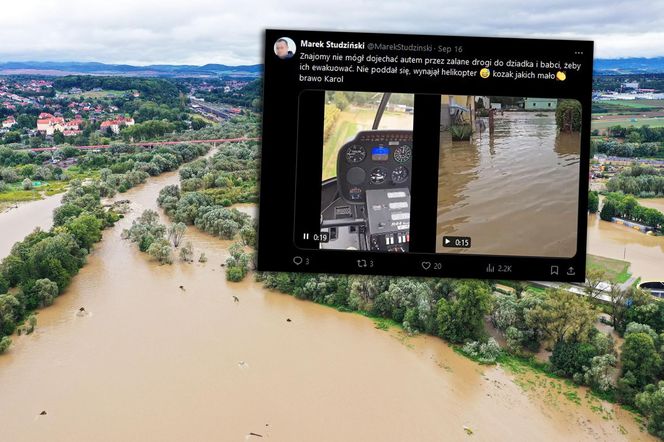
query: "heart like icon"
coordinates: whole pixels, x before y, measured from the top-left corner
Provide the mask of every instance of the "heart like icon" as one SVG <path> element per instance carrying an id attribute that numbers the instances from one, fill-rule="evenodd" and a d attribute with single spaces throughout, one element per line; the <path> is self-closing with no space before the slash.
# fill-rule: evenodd
<path id="1" fill-rule="evenodd" d="M 431 264 L 431 262 L 425 261 L 424 260 L 421 264 L 421 265 L 424 270 L 428 270 L 430 268 Z"/>
<path id="2" fill-rule="evenodd" d="M 302 257 L 298 256 L 294 256 L 296 257 L 293 257 L 293 263 L 296 265 L 300 265 L 303 261 Z"/>

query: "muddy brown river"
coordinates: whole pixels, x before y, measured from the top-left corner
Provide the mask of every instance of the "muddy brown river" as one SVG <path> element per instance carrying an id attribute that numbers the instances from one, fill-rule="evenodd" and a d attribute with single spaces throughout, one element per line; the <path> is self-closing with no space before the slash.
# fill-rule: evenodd
<path id="1" fill-rule="evenodd" d="M 47 230 L 52 226 L 52 213 L 55 208 L 59 206 L 63 195 L 59 194 L 36 201 L 21 204 L 14 208 L 8 208 L 4 210 L 0 210 L 0 260 L 8 255 L 13 245 L 16 241 L 21 240 L 30 233 L 37 227 Z"/>
<path id="2" fill-rule="evenodd" d="M 0 441 L 235 441 L 258 440 L 291 441 L 416 441 L 487 440 L 534 441 L 652 440 L 625 411 L 602 402 L 602 412 L 591 411 L 580 388 L 581 406 L 569 400 L 544 379 L 511 374 L 498 367 L 483 367 L 454 353 L 441 339 L 424 336 L 408 338 L 397 330 L 379 331 L 370 319 L 268 291 L 256 282 L 227 283 L 221 263 L 226 259 L 228 243 L 189 228 L 186 237 L 194 246 L 196 258 L 203 250 L 210 260 L 206 263 L 159 265 L 119 235 L 146 208 L 156 208 L 156 197 L 161 187 L 178 182 L 176 173 L 166 173 L 117 197 L 131 200 L 132 213 L 108 230 L 70 286 L 53 306 L 39 311 L 35 333 L 14 338 L 14 345 L 0 359 Z M 83 317 L 76 314 L 82 305 L 89 313 Z"/>
<path id="3" fill-rule="evenodd" d="M 488 130 L 476 132 L 471 141 L 452 141 L 448 132 L 441 132 L 438 195 L 437 252 L 534 256 L 571 257 L 576 254 L 577 209 L 580 141 L 579 134 L 558 133 L 553 112 L 547 112 L 539 116 L 531 112 L 507 112 L 502 116 L 497 116 L 493 135 Z M 443 235 L 466 236 L 472 237 L 472 247 L 468 249 L 452 249 L 441 246 Z"/>

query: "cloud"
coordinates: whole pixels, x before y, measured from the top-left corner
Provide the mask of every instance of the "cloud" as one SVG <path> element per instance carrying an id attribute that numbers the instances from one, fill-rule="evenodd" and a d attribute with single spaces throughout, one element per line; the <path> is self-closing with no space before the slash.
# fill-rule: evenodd
<path id="1" fill-rule="evenodd" d="M 150 0 L 118 0 L 101 2 L 96 0 L 19 0 L 6 3 L 0 16 L 0 60 L 100 61 L 109 63 L 152 64 L 204 64 L 208 63 L 253 64 L 261 62 L 262 33 L 265 28 L 283 28 L 431 34 L 590 39 L 595 40 L 596 57 L 664 56 L 664 2 L 644 1 L 556 0 L 537 2 L 522 0 L 458 2 L 422 1 L 418 2 L 362 0 L 338 0 L 322 3 L 298 0 L 221 2 L 217 0 L 192 0 L 177 2 Z"/>

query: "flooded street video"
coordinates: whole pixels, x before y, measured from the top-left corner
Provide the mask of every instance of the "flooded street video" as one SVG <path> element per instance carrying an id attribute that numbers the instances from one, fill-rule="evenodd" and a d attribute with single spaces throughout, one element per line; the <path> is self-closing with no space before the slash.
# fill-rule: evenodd
<path id="1" fill-rule="evenodd" d="M 437 211 L 436 252 L 494 255 L 572 257 L 576 254 L 578 207 L 581 116 L 581 104 L 575 100 L 523 97 L 463 96 L 442 95 L 441 99 L 440 144 Z M 467 237 L 470 247 L 460 247 L 448 238 Z"/>

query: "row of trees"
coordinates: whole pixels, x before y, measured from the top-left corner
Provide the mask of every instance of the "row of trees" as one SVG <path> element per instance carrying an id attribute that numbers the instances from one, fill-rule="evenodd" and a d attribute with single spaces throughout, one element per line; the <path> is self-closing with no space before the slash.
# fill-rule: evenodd
<path id="1" fill-rule="evenodd" d="M 482 362 L 490 363 L 506 353 L 528 358 L 543 346 L 553 349 L 548 366 L 552 372 L 588 386 L 607 397 L 638 408 L 647 417 L 650 432 L 664 438 L 664 411 L 661 407 L 664 396 L 664 304 L 635 288 L 625 290 L 618 284 L 612 285 L 609 310 L 617 330 L 624 334 L 625 340 L 619 358 L 612 335 L 600 333 L 595 325 L 600 313 L 591 300 L 598 295 L 594 289 L 588 299 L 562 289 L 550 289 L 543 292 L 530 292 L 524 283 L 518 282 L 514 293 L 492 295 L 493 283 L 484 281 L 425 278 L 399 278 L 376 276 L 279 273 L 261 273 L 256 276 L 268 287 L 302 298 L 343 309 L 364 311 L 372 315 L 393 319 L 411 333 L 422 332 L 437 335 L 453 343 L 464 344 L 461 351 Z M 500 349 L 496 341 L 488 337 L 483 320 L 488 314 L 493 325 L 505 335 L 506 348 Z"/>
<path id="2" fill-rule="evenodd" d="M 468 341 L 486 340 L 487 335 L 483 325 L 483 317 L 490 313 L 492 304 L 491 287 L 488 282 L 477 280 L 455 280 L 428 278 L 399 278 L 378 276 L 280 273 L 263 273 L 256 276 L 268 287 L 305 299 L 343 309 L 363 311 L 373 315 L 392 319 L 403 325 L 405 329 L 411 332 L 422 332 L 440 336 L 452 342 L 461 343 Z"/>
<path id="3" fill-rule="evenodd" d="M 649 226 L 659 230 L 664 229 L 664 214 L 656 209 L 642 206 L 634 196 L 625 194 L 618 192 L 613 192 L 606 195 L 600 214 L 601 219 L 607 221 L 611 221 L 613 217 L 617 217 L 629 220 Z"/>
<path id="4" fill-rule="evenodd" d="M 5 350 L 11 342 L 9 337 L 17 327 L 34 309 L 50 305 L 58 294 L 62 293 L 69 284 L 72 278 L 84 264 L 87 255 L 95 243 L 101 239 L 101 233 L 104 228 L 113 224 L 119 218 L 115 212 L 104 210 L 100 203 L 100 188 L 96 183 L 84 185 L 78 180 L 71 181 L 70 189 L 63 197 L 63 205 L 54 211 L 54 224 L 50 232 L 37 229 L 22 241 L 15 244 L 10 253 L 0 264 L 0 350 Z"/>
<path id="5" fill-rule="evenodd" d="M 644 197 L 653 197 L 664 196 L 664 171 L 651 167 L 635 165 L 635 166 L 628 168 L 619 174 L 611 178 L 606 184 L 607 188 L 610 192 L 621 192 Z"/>
<path id="6" fill-rule="evenodd" d="M 608 135 L 615 138 L 620 138 L 629 143 L 660 143 L 664 142 L 664 127 L 652 127 L 645 125 L 638 127 L 631 126 L 625 127 L 619 125 L 608 127 Z"/>
<path id="7" fill-rule="evenodd" d="M 606 140 L 591 140 L 591 152 L 596 153 L 605 154 L 609 156 L 623 157 L 634 158 L 632 157 L 647 158 L 664 157 L 664 144 L 661 142 L 622 142 L 611 139 Z"/>

